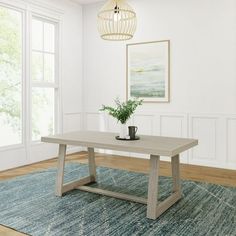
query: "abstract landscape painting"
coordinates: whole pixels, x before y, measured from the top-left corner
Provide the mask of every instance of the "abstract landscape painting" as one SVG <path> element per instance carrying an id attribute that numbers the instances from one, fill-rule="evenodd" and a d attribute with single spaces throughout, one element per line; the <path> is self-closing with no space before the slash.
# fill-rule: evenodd
<path id="1" fill-rule="evenodd" d="M 140 98 L 144 100 L 144 102 L 169 102 L 169 40 L 161 41 L 143 43 L 131 44 L 127 45 L 127 99 L 132 98 Z"/>

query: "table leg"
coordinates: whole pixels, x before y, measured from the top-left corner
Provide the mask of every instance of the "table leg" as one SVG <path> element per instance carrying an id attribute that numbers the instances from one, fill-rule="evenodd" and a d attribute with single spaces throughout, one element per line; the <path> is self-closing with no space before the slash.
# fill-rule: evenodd
<path id="1" fill-rule="evenodd" d="M 94 148 L 88 148 L 88 156 L 89 168 L 89 172 L 91 179 L 92 182 L 95 182 L 96 180 L 96 166 L 95 159 Z"/>
<path id="2" fill-rule="evenodd" d="M 60 144 L 59 147 L 58 164 L 57 172 L 56 185 L 56 190 L 55 192 L 56 196 L 60 196 L 61 198 L 63 191 L 62 192 L 63 187 L 64 173 L 65 158 L 66 154 L 66 145 L 62 144 Z"/>
<path id="3" fill-rule="evenodd" d="M 77 189 L 81 186 L 91 183 L 96 181 L 96 169 L 94 153 L 94 148 L 88 148 L 89 158 L 89 176 L 76 180 L 64 184 L 64 169 L 65 163 L 66 149 L 66 145 L 60 143 L 59 148 L 58 165 L 56 183 L 56 190 L 55 192 L 56 196 L 60 196 L 60 197 L 65 193 L 72 190 Z"/>
<path id="4" fill-rule="evenodd" d="M 158 188 L 158 180 L 159 170 L 160 156 L 155 155 L 151 155 L 150 158 L 150 171 L 149 180 L 148 191 L 147 210 L 147 218 L 152 219 L 156 219 L 157 211 L 157 206 Z"/>
<path id="5" fill-rule="evenodd" d="M 172 174 L 173 180 L 173 190 L 174 194 L 175 192 L 179 192 L 180 194 L 181 190 L 181 186 L 180 171 L 180 160 L 179 155 L 178 155 L 171 157 Z"/>

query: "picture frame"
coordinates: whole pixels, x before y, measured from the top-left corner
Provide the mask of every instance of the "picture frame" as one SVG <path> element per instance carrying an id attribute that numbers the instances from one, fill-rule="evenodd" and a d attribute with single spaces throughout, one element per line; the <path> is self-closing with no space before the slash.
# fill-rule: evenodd
<path id="1" fill-rule="evenodd" d="M 137 43 L 127 44 L 126 47 L 126 96 L 127 100 L 131 98 L 136 98 L 143 99 L 144 102 L 149 103 L 170 103 L 170 40 L 162 40 L 160 41 L 154 41 Z"/>

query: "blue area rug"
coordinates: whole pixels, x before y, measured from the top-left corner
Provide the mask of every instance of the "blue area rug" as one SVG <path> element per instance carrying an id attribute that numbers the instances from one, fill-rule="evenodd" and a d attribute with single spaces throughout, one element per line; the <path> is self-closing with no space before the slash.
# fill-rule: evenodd
<path id="1" fill-rule="evenodd" d="M 183 198 L 159 218 L 154 221 L 146 218 L 146 206 L 141 204 L 121 200 L 85 192 L 78 190 L 74 190 L 68 193 L 62 198 L 56 197 L 54 192 L 56 169 L 52 168 L 47 170 L 30 174 L 6 181 L 0 182 L 0 223 L 22 232 L 35 236 L 60 236 L 87 235 L 91 236 L 96 235 L 120 235 L 124 236 L 137 235 L 147 236 L 158 235 L 179 235 L 184 236 L 199 235 L 210 235 L 231 236 L 236 235 L 236 188 L 225 187 L 217 185 L 187 181 L 182 181 L 183 193 Z M 147 188 L 148 178 L 145 174 L 134 173 L 126 171 L 107 168 L 98 167 L 99 187 L 110 190 L 145 197 L 147 196 Z M 87 165 L 77 164 L 67 164 L 66 169 L 65 180 L 70 181 L 87 175 L 88 168 Z M 171 178 L 167 177 L 160 177 L 160 190 L 159 198 L 164 199 L 169 195 L 172 184 Z"/>

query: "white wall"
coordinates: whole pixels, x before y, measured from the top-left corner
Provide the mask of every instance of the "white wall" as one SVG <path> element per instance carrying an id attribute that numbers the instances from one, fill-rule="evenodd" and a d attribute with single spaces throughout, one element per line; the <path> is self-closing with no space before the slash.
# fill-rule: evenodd
<path id="1" fill-rule="evenodd" d="M 62 97 L 63 107 L 63 131 L 68 132 L 81 129 L 82 127 L 82 113 L 83 109 L 82 104 L 82 96 L 83 64 L 82 55 L 83 51 L 82 42 L 83 27 L 82 20 L 82 7 L 77 4 L 70 3 L 68 0 L 64 0 L 64 3 L 62 7 L 64 11 L 63 23 L 62 42 L 62 89 L 63 93 Z M 58 0 L 54 0 L 55 4 L 58 4 Z"/>
<path id="2" fill-rule="evenodd" d="M 236 59 L 236 0 L 230 0 L 135 0 L 130 0 L 129 2 L 137 12 L 138 26 L 134 39 L 127 42 L 110 42 L 101 40 L 98 35 L 96 18 L 98 10 L 103 5 L 99 3 L 85 6 L 83 10 L 83 28 L 84 90 L 84 97 L 85 125 L 86 129 L 107 130 L 112 131 L 117 129 L 115 122 L 106 116 L 97 113 L 102 104 L 112 104 L 113 99 L 117 96 L 125 100 L 126 66 L 126 43 L 141 42 L 167 39 L 171 40 L 171 102 L 167 104 L 145 104 L 137 113 L 131 122 L 140 127 L 140 133 L 159 135 L 187 137 L 194 137 L 199 139 L 199 146 L 193 150 L 183 155 L 183 161 L 189 163 L 227 168 L 236 168 Z"/>
<path id="3" fill-rule="evenodd" d="M 38 6 L 42 3 L 49 8 L 61 11 L 62 30 L 61 35 L 61 77 L 62 99 L 61 128 L 64 132 L 82 129 L 117 131 L 116 122 L 109 117 L 98 112 L 102 104 L 111 104 L 116 95 L 125 100 L 125 74 L 126 58 L 125 51 L 126 43 L 149 41 L 167 39 L 171 39 L 171 104 L 145 104 L 137 113 L 129 123 L 138 125 L 140 133 L 147 134 L 199 138 L 199 147 L 182 155 L 182 162 L 236 169 L 236 38 L 236 0 L 228 0 L 129 0 L 130 4 L 134 7 L 138 15 L 138 28 L 133 40 L 126 42 L 110 42 L 101 40 L 98 35 L 96 17 L 98 11 L 102 4 L 98 3 L 82 7 L 67 0 L 0 0 L 12 4 L 17 2 L 26 4 L 30 2 Z M 53 157 L 57 154 L 56 146 L 38 144 L 32 146 L 9 149 L 0 152 L 0 170 L 11 168 Z M 124 153 L 129 156 L 137 154 Z"/>
<path id="4" fill-rule="evenodd" d="M 82 115 L 82 35 L 83 31 L 82 24 L 82 7 L 67 0 L 18 0 L 0 0 L 0 2 L 19 7 L 23 9 L 32 8 L 46 15 L 54 14 L 59 17 L 60 45 L 60 76 L 61 98 L 60 131 L 68 132 L 68 131 L 81 129 Z M 0 151 L 0 170 L 8 169 L 27 164 L 40 161 L 54 157 L 57 155 L 57 145 L 42 144 L 42 143 L 33 144 L 28 142 L 18 147 L 2 149 Z M 70 152 L 77 150 L 72 148 Z"/>

